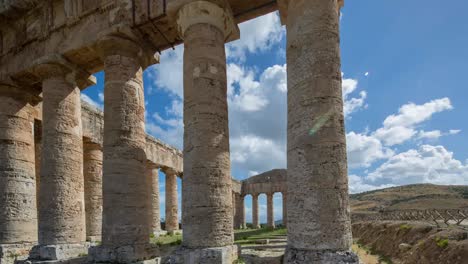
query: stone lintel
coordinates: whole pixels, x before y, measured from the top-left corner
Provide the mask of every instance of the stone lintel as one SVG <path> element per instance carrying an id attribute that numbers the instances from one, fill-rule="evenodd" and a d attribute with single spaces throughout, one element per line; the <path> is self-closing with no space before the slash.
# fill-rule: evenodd
<path id="1" fill-rule="evenodd" d="M 213 2 L 207 1 L 194 1 L 184 5 L 178 12 L 177 17 L 178 33 L 183 40 L 185 32 L 190 26 L 197 24 L 209 24 L 221 30 L 224 34 L 225 38 L 225 42 L 230 42 L 240 38 L 240 32 L 233 16 L 232 11 L 229 7 L 223 8 Z"/>
<path id="2" fill-rule="evenodd" d="M 51 54 L 40 58 L 33 62 L 32 73 L 36 75 L 38 79 L 42 80 L 50 78 L 59 77 L 65 77 L 67 81 L 76 85 L 82 90 L 89 86 L 96 85 L 96 78 L 92 75 L 86 71 L 71 63 L 62 56 L 58 54 Z"/>
<path id="3" fill-rule="evenodd" d="M 280 13 L 280 20 L 282 25 L 286 25 L 288 13 L 288 7 L 291 0 L 277 0 L 279 13 Z M 338 12 L 344 5 L 344 0 L 337 0 L 338 2 Z M 312 0 L 307 0 L 310 1 Z M 327 0 L 329 1 L 331 0 Z"/>
<path id="4" fill-rule="evenodd" d="M 5 80 L 0 80 L 0 95 L 3 95 L 12 97 L 19 98 L 24 101 L 27 102 L 33 106 L 35 106 L 41 102 L 42 102 L 42 98 L 39 93 L 40 92 L 36 90 L 31 87 L 23 87 L 19 85 L 14 81 L 9 78 Z"/>

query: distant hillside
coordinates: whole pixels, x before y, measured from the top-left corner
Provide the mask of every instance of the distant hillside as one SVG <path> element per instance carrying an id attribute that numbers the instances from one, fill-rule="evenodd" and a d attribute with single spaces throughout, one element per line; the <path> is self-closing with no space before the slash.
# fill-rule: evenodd
<path id="1" fill-rule="evenodd" d="M 424 209 L 456 209 L 461 208 L 468 209 L 468 186 L 447 186 L 427 184 L 416 184 L 411 185 L 395 187 L 355 194 L 351 194 L 351 210 L 354 212 L 376 212 L 380 210 Z"/>

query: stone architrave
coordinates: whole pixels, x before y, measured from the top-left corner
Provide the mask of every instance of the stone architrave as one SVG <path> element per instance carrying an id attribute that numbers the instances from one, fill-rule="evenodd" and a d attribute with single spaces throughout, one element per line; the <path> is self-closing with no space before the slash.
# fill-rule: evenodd
<path id="1" fill-rule="evenodd" d="M 288 242 L 284 263 L 358 263 L 358 258 L 350 250 L 352 242 L 348 194 L 346 143 L 343 109 L 339 29 L 339 0 L 314 0 L 302 1 L 280 0 L 279 4 L 282 20 L 286 25 L 287 33 L 288 115 L 287 188 Z"/>

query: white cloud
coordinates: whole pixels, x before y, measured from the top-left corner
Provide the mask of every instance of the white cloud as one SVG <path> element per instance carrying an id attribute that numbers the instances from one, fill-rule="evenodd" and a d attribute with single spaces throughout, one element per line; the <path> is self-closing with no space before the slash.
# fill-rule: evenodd
<path id="1" fill-rule="evenodd" d="M 363 178 L 357 175 L 352 174 L 351 176 L 350 174 L 348 178 L 349 182 L 349 189 L 350 193 L 359 193 L 377 189 L 380 189 L 387 188 L 395 186 L 391 184 L 373 185 L 366 181 L 366 183 Z"/>
<path id="2" fill-rule="evenodd" d="M 350 132 L 346 134 L 347 140 L 347 145 L 348 163 L 351 168 L 365 167 L 369 167 L 372 163 L 378 160 L 385 159 L 391 157 L 394 153 L 391 149 L 384 147 L 379 139 L 365 134 L 359 134 L 354 132 Z"/>
<path id="3" fill-rule="evenodd" d="M 90 97 L 87 95 L 83 93 L 81 93 L 81 100 L 82 100 L 91 105 L 102 110 L 103 109 L 103 105 L 95 101 Z"/>
<path id="4" fill-rule="evenodd" d="M 343 78 L 342 85 L 342 91 L 344 103 L 344 116 L 349 117 L 351 113 L 358 111 L 360 109 L 368 107 L 365 103 L 367 96 L 367 95 L 366 91 L 362 91 L 359 93 L 359 97 L 351 98 L 349 98 L 352 93 L 355 92 L 358 86 L 358 81 L 354 79 L 347 78 Z"/>
<path id="5" fill-rule="evenodd" d="M 272 48 L 272 46 L 280 42 L 285 36 L 285 30 L 281 25 L 278 13 L 274 12 L 240 24 L 239 26 L 241 34 L 240 39 L 229 43 L 226 47 L 227 57 L 236 61 L 244 61 L 246 58 L 246 52 L 250 53 L 263 52 Z"/>
<path id="6" fill-rule="evenodd" d="M 369 72 L 366 72 L 364 75 L 367 77 L 368 75 L 369 77 Z"/>
<path id="7" fill-rule="evenodd" d="M 452 152 L 450 152 L 442 146 L 423 145 L 416 149 L 411 149 L 393 156 L 374 171 L 368 174 L 366 178 L 372 181 L 386 182 L 388 184 L 392 184 L 399 185 L 417 183 L 450 184 L 468 184 L 468 164 L 455 159 Z"/>
<path id="8" fill-rule="evenodd" d="M 175 50 L 168 49 L 162 52 L 160 59 L 161 63 L 150 67 L 145 71 L 153 82 L 154 85 L 160 89 L 162 89 L 181 98 L 183 97 L 183 58 L 184 46 L 180 45 L 175 47 Z M 147 91 L 150 95 L 152 92 L 152 85 L 144 87 L 149 89 Z"/>
<path id="9" fill-rule="evenodd" d="M 428 120 L 436 113 L 453 109 L 449 98 L 442 98 L 440 99 L 436 99 L 421 105 L 417 105 L 413 103 L 406 104 L 400 107 L 398 114 L 391 115 L 386 118 L 383 123 L 383 127 L 376 130 L 374 134 L 375 137 L 381 140 L 388 146 L 392 146 L 401 144 L 418 134 L 416 127 L 423 122 Z M 435 136 L 435 132 L 425 135 L 423 131 L 419 135 L 420 137 Z"/>
<path id="10" fill-rule="evenodd" d="M 451 129 L 453 130 L 449 130 L 449 134 L 452 135 L 458 134 L 462 131 L 457 129 Z"/>
<path id="11" fill-rule="evenodd" d="M 103 103 L 104 101 L 104 95 L 101 91 L 98 95 L 100 102 Z"/>
<path id="12" fill-rule="evenodd" d="M 426 131 L 421 130 L 418 134 L 418 138 L 423 139 L 436 139 L 442 136 L 442 132 L 440 130 Z"/>

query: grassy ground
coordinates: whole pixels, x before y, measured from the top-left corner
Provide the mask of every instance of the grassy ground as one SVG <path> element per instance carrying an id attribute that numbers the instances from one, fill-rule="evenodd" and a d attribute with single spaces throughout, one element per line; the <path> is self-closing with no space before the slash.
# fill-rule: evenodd
<path id="1" fill-rule="evenodd" d="M 173 234 L 162 235 L 156 238 L 154 237 L 155 236 L 151 237 L 151 243 L 161 246 L 169 245 L 169 246 L 182 244 L 181 243 L 182 241 L 182 234 L 178 232 L 177 232 Z"/>
<path id="2" fill-rule="evenodd" d="M 266 239 L 271 238 L 277 236 L 282 236 L 286 235 L 286 229 L 284 228 L 271 229 L 265 228 L 261 228 L 263 229 L 247 229 L 235 230 L 235 232 L 234 236 L 235 242 L 234 243 L 243 245 L 248 244 L 254 244 L 255 241 L 261 239 Z"/>

